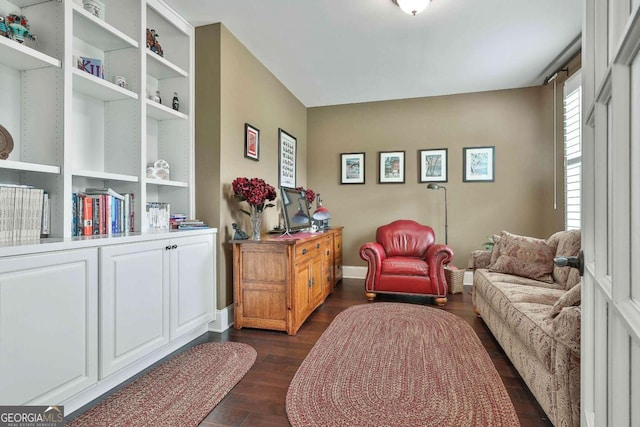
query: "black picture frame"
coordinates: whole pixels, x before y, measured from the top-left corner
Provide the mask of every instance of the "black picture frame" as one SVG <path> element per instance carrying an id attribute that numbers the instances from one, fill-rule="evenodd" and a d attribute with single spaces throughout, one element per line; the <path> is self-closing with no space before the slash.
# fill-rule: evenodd
<path id="1" fill-rule="evenodd" d="M 357 153 L 340 153 L 340 184 L 365 184 L 365 152 L 359 152 Z"/>
<path id="2" fill-rule="evenodd" d="M 405 184 L 405 151 L 379 151 L 378 177 L 378 181 L 380 184 L 391 183 Z"/>
<path id="3" fill-rule="evenodd" d="M 463 147 L 463 182 L 495 182 L 495 146 L 482 146 L 480 147 Z"/>
<path id="4" fill-rule="evenodd" d="M 260 147 L 260 130 L 254 126 L 248 123 L 245 123 L 245 146 L 244 157 L 255 161 L 259 161 Z"/>
<path id="5" fill-rule="evenodd" d="M 297 160 L 297 139 L 292 135 L 280 128 L 278 130 L 279 150 L 278 173 L 279 179 L 278 177 L 279 186 L 287 188 L 296 188 Z"/>
<path id="6" fill-rule="evenodd" d="M 439 148 L 437 149 L 430 149 L 418 150 L 418 183 L 444 182 L 448 182 L 448 148 Z"/>

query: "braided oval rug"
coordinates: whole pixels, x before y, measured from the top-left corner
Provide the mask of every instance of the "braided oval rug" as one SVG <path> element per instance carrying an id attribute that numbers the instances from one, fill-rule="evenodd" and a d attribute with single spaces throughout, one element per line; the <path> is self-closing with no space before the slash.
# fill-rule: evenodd
<path id="1" fill-rule="evenodd" d="M 489 356 L 472 328 L 459 317 L 436 308 L 410 304 L 380 302 L 353 306 L 339 314 L 320 337 L 299 368 L 289 387 L 286 398 L 286 411 L 292 426 L 437 426 L 441 427 L 456 426 L 519 426 L 519 422 L 510 398 Z"/>
<path id="2" fill-rule="evenodd" d="M 150 426 L 180 427 L 197 426 L 248 371 L 256 361 L 257 351 L 247 344 L 232 342 L 211 342 L 195 346 L 171 358 L 105 399 L 94 407 L 68 423 L 66 427 L 107 427 L 126 426 L 135 427 Z"/>

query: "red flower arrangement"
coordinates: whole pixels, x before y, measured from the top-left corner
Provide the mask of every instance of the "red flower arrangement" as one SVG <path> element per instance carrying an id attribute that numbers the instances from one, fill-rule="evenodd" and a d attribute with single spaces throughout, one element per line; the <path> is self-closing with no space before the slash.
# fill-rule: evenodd
<path id="1" fill-rule="evenodd" d="M 276 191 L 274 187 L 266 183 L 263 179 L 257 178 L 253 178 L 237 177 L 232 183 L 232 188 L 236 197 L 242 201 L 246 201 L 251 206 L 253 210 L 260 212 L 267 208 L 275 205 L 270 203 L 266 204 L 264 202 L 275 200 L 276 196 Z M 246 214 L 251 215 L 250 211 L 242 210 Z"/>
<path id="2" fill-rule="evenodd" d="M 316 197 L 316 196 L 315 192 L 311 189 L 309 188 L 305 190 L 303 187 L 297 187 L 294 189 L 301 191 L 305 191 L 305 195 L 307 202 L 308 206 L 311 206 Z"/>

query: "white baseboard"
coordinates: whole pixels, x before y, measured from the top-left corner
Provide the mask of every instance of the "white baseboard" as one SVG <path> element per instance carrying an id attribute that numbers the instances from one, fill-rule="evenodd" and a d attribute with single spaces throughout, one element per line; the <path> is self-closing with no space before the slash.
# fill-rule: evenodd
<path id="1" fill-rule="evenodd" d="M 208 330 L 214 332 L 221 333 L 230 328 L 234 323 L 234 308 L 233 304 L 219 310 L 216 309 L 215 317 L 214 321 L 210 322 L 208 326 Z"/>
<path id="2" fill-rule="evenodd" d="M 367 267 L 355 266 L 343 266 L 343 277 L 346 278 L 363 279 L 366 277 L 367 271 Z"/>

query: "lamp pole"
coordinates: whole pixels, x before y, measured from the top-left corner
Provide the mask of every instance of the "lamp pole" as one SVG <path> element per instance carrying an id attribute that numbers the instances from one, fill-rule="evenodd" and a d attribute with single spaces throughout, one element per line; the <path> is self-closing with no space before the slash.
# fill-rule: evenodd
<path id="1" fill-rule="evenodd" d="M 445 193 L 445 244 L 448 245 L 448 209 L 447 192 L 446 187 L 440 185 L 435 183 L 431 183 L 427 185 L 427 189 L 434 190 L 443 189 Z"/>

